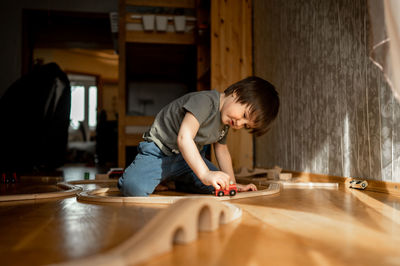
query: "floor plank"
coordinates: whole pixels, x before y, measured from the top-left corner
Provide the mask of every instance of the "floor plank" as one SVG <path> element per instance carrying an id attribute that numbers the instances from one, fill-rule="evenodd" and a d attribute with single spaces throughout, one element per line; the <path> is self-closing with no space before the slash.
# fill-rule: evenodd
<path id="1" fill-rule="evenodd" d="M 96 205 L 77 202 L 76 198 L 65 198 L 67 199 L 47 200 L 2 204 L 0 206 L 0 256 L 2 260 L 2 265 L 40 265 L 52 263 L 56 263 L 89 256 L 104 252 L 121 243 L 142 228 L 160 209 L 155 207 L 151 208 L 147 207 L 122 205 Z"/>

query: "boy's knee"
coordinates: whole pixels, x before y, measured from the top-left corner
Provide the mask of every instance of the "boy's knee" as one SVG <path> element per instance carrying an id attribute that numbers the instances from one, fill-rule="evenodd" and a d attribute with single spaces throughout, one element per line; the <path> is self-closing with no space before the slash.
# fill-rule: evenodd
<path id="1" fill-rule="evenodd" d="M 121 178 L 120 181 L 118 184 L 118 186 L 120 190 L 123 194 L 125 196 L 147 196 L 152 193 L 150 192 L 148 192 L 144 186 L 135 180 L 129 179 L 124 179 L 121 183 Z"/>

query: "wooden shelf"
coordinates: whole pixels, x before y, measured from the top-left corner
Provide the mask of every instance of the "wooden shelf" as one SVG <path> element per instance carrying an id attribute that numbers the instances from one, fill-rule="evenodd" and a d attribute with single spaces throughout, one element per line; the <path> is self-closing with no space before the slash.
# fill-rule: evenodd
<path id="1" fill-rule="evenodd" d="M 143 140 L 142 136 L 144 132 L 136 133 L 127 133 L 127 127 L 133 126 L 134 127 L 150 127 L 154 121 L 155 117 L 153 116 L 132 116 L 126 115 L 125 118 L 125 134 L 124 132 L 125 140 L 125 146 L 136 146 Z"/>
<path id="2" fill-rule="evenodd" d="M 152 124 L 154 121 L 155 117 L 153 116 L 130 116 L 126 115 L 125 118 L 125 124 L 130 125 L 144 125 L 142 126 L 152 125 Z"/>
<path id="3" fill-rule="evenodd" d="M 134 61 L 131 56 L 130 51 L 141 44 L 154 44 L 161 47 L 172 46 L 176 45 L 174 49 L 191 52 L 192 48 L 197 50 L 197 69 L 203 74 L 209 67 L 210 61 L 209 56 L 210 52 L 209 41 L 198 43 L 196 33 L 197 21 L 192 20 L 188 20 L 186 25 L 190 28 L 194 29 L 187 32 L 159 32 L 155 31 L 149 32 L 136 30 L 140 28 L 133 24 L 141 24 L 142 20 L 137 17 L 141 14 L 136 14 L 127 6 L 150 7 L 160 7 L 190 9 L 195 9 L 195 13 L 194 17 L 200 17 L 202 21 L 208 21 L 210 16 L 209 5 L 204 11 L 204 4 L 201 8 L 199 0 L 119 0 L 119 86 L 118 99 L 119 103 L 118 108 L 118 165 L 121 167 L 126 167 L 126 147 L 138 145 L 142 138 L 142 133 L 139 134 L 138 128 L 145 126 L 149 126 L 154 122 L 154 117 L 138 116 L 130 116 L 126 114 L 127 96 L 127 67 L 127 60 L 129 60 L 128 67 L 132 65 Z M 198 82 L 197 86 L 199 90 L 208 89 L 205 82 Z M 188 62 L 179 58 L 173 58 L 174 62 L 180 60 L 184 63 Z M 165 60 L 169 60 L 171 56 L 163 54 Z M 168 22 L 170 27 L 174 22 Z M 193 58 L 196 60 L 195 53 Z M 133 18 L 132 15 L 138 15 Z M 183 68 L 177 68 L 181 71 Z M 167 44 L 163 46 L 159 44 Z"/>
<path id="4" fill-rule="evenodd" d="M 138 146 L 141 141 L 143 141 L 142 134 L 130 134 L 125 136 L 125 143 L 126 147 L 133 146 Z"/>
<path id="5" fill-rule="evenodd" d="M 195 44 L 195 38 L 193 33 L 184 33 L 166 32 L 162 33 L 156 32 L 131 31 L 130 31 L 126 31 L 126 42 L 143 43 L 150 43 L 173 44 Z"/>
<path id="6" fill-rule="evenodd" d="M 161 0 L 126 0 L 126 5 L 139 6 L 149 6 L 166 7 L 187 8 L 195 8 L 195 0 L 167 0 L 169 1 Z"/>

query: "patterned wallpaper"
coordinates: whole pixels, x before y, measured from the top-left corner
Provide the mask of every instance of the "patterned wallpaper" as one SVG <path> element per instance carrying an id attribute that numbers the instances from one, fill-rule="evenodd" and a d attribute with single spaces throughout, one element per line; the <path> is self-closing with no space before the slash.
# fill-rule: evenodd
<path id="1" fill-rule="evenodd" d="M 283 169 L 341 176 L 400 182 L 400 105 L 394 98 L 380 71 L 368 58 L 368 44 L 369 20 L 366 0 L 254 0 L 254 73 L 270 81 L 276 86 L 281 98 L 281 111 L 270 132 L 255 141 L 255 167 L 271 167 L 279 164 Z"/>

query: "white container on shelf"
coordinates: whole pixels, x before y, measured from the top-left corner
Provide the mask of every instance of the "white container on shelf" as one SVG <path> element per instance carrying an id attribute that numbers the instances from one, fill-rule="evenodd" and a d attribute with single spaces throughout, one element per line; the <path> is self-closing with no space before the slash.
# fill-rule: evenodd
<path id="1" fill-rule="evenodd" d="M 157 31 L 165 31 L 163 32 L 167 31 L 168 19 L 168 17 L 166 16 L 161 16 L 157 15 L 156 18 L 156 27 Z"/>
<path id="2" fill-rule="evenodd" d="M 175 30 L 177 32 L 183 32 L 185 31 L 186 23 L 186 17 L 184 16 L 174 16 L 174 20 Z"/>
<path id="3" fill-rule="evenodd" d="M 142 19 L 144 30 L 145 31 L 153 31 L 154 29 L 155 15 L 142 15 Z"/>

